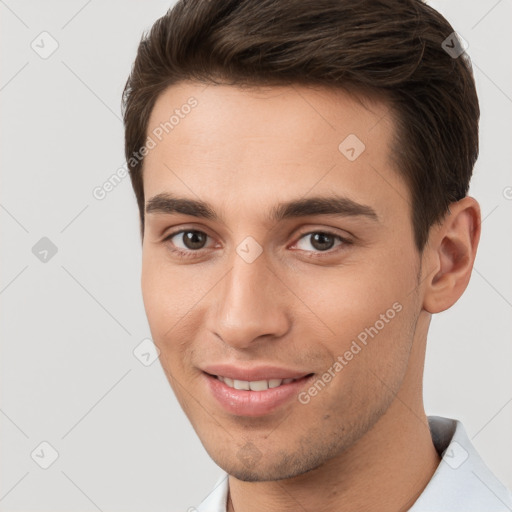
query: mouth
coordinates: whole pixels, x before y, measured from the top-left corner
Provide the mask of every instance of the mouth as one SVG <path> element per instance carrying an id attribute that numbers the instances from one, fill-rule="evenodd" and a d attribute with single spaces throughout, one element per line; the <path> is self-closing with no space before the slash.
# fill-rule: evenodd
<path id="1" fill-rule="evenodd" d="M 212 374 L 203 371 L 206 386 L 216 405 L 221 407 L 224 411 L 232 415 L 239 416 L 254 417 L 267 415 L 296 400 L 300 392 L 314 377 L 314 373 L 289 377 L 278 378 L 274 375 L 270 378 L 259 378 L 255 380 L 243 380 L 221 375 Z"/>
<path id="2" fill-rule="evenodd" d="M 221 381 L 227 386 L 233 389 L 239 390 L 254 391 L 260 392 L 268 389 L 272 389 L 300 380 L 314 374 L 309 374 L 303 377 L 293 378 L 283 378 L 249 381 L 234 379 L 218 375 L 211 375 Z"/>

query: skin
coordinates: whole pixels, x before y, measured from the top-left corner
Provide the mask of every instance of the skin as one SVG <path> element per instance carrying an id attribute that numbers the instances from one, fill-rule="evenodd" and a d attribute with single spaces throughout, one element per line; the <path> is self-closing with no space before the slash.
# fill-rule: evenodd
<path id="1" fill-rule="evenodd" d="M 443 222 L 432 227 L 427 246 L 420 255 L 414 243 L 409 190 L 392 163 L 394 124 L 387 105 L 381 100 L 359 100 L 345 92 L 299 86 L 242 89 L 231 86 L 183 82 L 166 89 L 156 101 L 148 126 L 148 134 L 193 95 L 199 104 L 146 155 L 143 178 L 146 202 L 161 192 L 209 202 L 221 219 L 215 221 L 182 214 L 149 213 L 145 217 L 142 266 L 142 291 L 147 317 L 163 368 L 179 402 L 212 459 L 230 474 L 228 511 L 346 510 L 387 511 L 408 510 L 428 483 L 440 461 L 431 439 L 422 399 L 422 383 L 426 338 L 431 316 L 452 306 L 468 284 L 480 234 L 480 211 L 477 201 L 468 197 L 453 204 Z M 352 341 L 397 302 L 403 307 L 325 387 L 305 405 L 295 399 L 262 418 L 241 417 L 224 411 L 205 387 L 201 368 L 209 363 L 272 364 L 321 375 L 351 347 Z M 328 196 L 334 192 L 375 210 L 378 221 L 361 216 L 314 215 L 273 223 L 268 220 L 269 211 L 278 202 L 314 196 Z M 164 241 L 169 234 L 187 228 L 206 233 L 202 249 L 183 260 L 172 249 L 194 253 L 180 234 Z M 337 147 L 350 134 L 355 134 L 367 147 L 355 161 L 349 161 Z M 255 239 L 264 252 L 249 264 L 235 250 L 248 235 Z M 333 247 L 325 250 L 314 244 L 313 234 L 326 231 L 349 240 L 348 244 L 334 238 Z"/>

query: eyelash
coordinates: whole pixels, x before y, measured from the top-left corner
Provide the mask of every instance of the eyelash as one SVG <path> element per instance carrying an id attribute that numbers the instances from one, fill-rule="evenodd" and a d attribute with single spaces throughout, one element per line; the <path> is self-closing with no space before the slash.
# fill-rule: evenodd
<path id="1" fill-rule="evenodd" d="M 339 240 L 341 243 L 338 247 L 337 251 L 335 247 L 326 251 L 305 251 L 310 253 L 307 257 L 314 258 L 321 257 L 324 255 L 331 255 L 339 250 L 344 246 L 351 245 L 352 241 L 327 230 L 318 230 L 314 231 L 310 231 L 301 233 L 295 244 L 299 242 L 302 238 L 307 236 L 320 233 L 334 238 Z M 188 250 L 179 249 L 174 247 L 169 249 L 181 259 L 193 258 L 202 253 L 206 249 Z M 171 233 L 163 239 L 164 242 L 169 242 L 173 237 L 182 233 L 193 232 L 197 232 L 209 236 L 202 231 L 194 229 L 182 229 Z"/>

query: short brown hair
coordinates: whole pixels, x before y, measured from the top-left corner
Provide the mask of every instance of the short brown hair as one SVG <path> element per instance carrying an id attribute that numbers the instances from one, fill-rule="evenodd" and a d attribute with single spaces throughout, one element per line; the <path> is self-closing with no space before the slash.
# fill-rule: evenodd
<path id="1" fill-rule="evenodd" d="M 234 85 L 309 85 L 343 89 L 356 89 L 388 98 L 395 122 L 394 158 L 398 169 L 408 186 L 412 197 L 411 213 L 416 245 L 421 252 L 427 240 L 430 227 L 444 217 L 450 204 L 465 197 L 478 153 L 479 106 L 469 57 L 464 53 L 457 57 L 445 51 L 447 39 L 450 47 L 454 46 L 454 29 L 438 12 L 419 0 L 179 0 L 141 39 L 135 61 L 123 92 L 123 109 L 125 128 L 125 153 L 140 214 L 142 237 L 144 228 L 143 158 L 132 158 L 146 142 L 148 121 L 157 97 L 168 87 L 183 80 Z"/>

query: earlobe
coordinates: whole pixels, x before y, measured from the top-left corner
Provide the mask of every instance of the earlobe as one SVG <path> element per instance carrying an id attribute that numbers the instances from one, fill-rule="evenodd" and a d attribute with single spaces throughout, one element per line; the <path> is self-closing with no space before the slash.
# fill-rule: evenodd
<path id="1" fill-rule="evenodd" d="M 449 308 L 458 300 L 465 290 L 469 282 L 479 242 L 481 227 L 481 216 L 479 204 L 474 198 L 466 197 L 450 206 L 450 211 L 439 225 L 432 228 L 425 256 L 429 261 L 424 267 L 437 269 L 426 279 L 423 308 L 430 313 L 439 313 Z"/>

